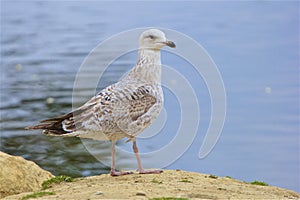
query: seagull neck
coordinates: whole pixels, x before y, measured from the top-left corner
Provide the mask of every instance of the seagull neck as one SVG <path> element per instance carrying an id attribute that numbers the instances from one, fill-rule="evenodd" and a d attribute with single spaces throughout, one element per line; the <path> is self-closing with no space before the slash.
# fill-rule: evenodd
<path id="1" fill-rule="evenodd" d="M 161 67 L 160 50 L 146 49 L 139 49 L 138 56 L 138 60 L 136 66 L 130 71 L 129 76 L 135 78 L 135 80 L 144 81 L 150 83 L 159 83 L 160 85 L 161 79 Z"/>
<path id="2" fill-rule="evenodd" d="M 150 64 L 161 65 L 160 52 L 160 50 L 158 49 L 152 49 L 141 48 L 138 52 L 138 58 L 137 65 L 142 65 L 147 64 L 145 65 Z"/>

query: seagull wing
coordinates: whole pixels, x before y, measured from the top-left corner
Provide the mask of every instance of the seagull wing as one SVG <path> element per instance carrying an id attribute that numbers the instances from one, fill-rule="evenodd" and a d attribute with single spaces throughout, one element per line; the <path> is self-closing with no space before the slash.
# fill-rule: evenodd
<path id="1" fill-rule="evenodd" d="M 143 85 L 127 91 L 129 91 L 126 96 L 114 110 L 117 116 L 117 124 L 120 129 L 127 134 L 131 136 L 134 136 L 138 134 L 148 127 L 158 115 L 161 109 L 162 105 L 162 99 L 157 98 L 158 93 L 156 89 L 160 87 L 155 88 L 151 85 Z"/>

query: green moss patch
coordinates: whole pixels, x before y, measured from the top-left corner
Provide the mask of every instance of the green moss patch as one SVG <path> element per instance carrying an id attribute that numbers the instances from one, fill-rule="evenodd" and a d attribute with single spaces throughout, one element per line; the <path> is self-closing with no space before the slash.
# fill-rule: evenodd
<path id="1" fill-rule="evenodd" d="M 74 180 L 74 179 L 68 176 L 62 175 L 61 176 L 57 176 L 43 182 L 42 184 L 42 188 L 43 190 L 49 188 L 54 184 L 57 184 L 63 182 L 73 182 Z"/>
<path id="2" fill-rule="evenodd" d="M 183 179 L 178 182 L 192 183 L 193 182 L 187 179 Z"/>
<path id="3" fill-rule="evenodd" d="M 42 191 L 40 192 L 36 192 L 25 196 L 20 199 L 21 200 L 26 200 L 32 198 L 42 197 L 48 195 L 55 195 L 55 193 L 53 192 L 48 192 Z"/>
<path id="4" fill-rule="evenodd" d="M 250 182 L 250 184 L 254 185 L 267 186 L 269 185 L 265 182 L 254 180 L 256 181 Z"/>

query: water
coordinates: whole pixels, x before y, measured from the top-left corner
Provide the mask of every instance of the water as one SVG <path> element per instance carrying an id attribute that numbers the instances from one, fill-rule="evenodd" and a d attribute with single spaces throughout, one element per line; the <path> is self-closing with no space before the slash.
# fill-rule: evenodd
<path id="1" fill-rule="evenodd" d="M 299 2 L 192 2 L 188 3 L 174 2 L 131 2 L 122 3 L 65 1 L 59 2 L 43 1 L 1 1 L 1 151 L 20 156 L 33 161 L 54 174 L 64 174 L 74 176 L 84 176 L 107 173 L 109 168 L 98 162 L 87 150 L 79 138 L 54 138 L 41 135 L 39 131 L 24 131 L 23 127 L 34 124 L 39 120 L 65 113 L 72 109 L 72 93 L 75 77 L 78 70 L 88 53 L 100 43 L 112 35 L 128 29 L 151 26 L 169 28 L 185 33 L 204 46 L 219 68 L 225 85 L 227 97 L 227 109 L 226 122 L 220 140 L 206 159 L 198 160 L 198 152 L 208 126 L 210 115 L 210 97 L 202 77 L 193 78 L 193 73 L 186 63 L 168 53 L 163 53 L 163 63 L 173 67 L 191 79 L 193 86 L 200 89 L 196 92 L 201 113 L 201 120 L 198 133 L 193 143 L 184 155 L 166 168 L 173 169 L 177 168 L 224 176 L 229 176 L 247 181 L 262 180 L 271 184 L 300 192 L 299 185 L 299 23 L 298 13 Z M 147 152 L 162 147 L 172 139 L 180 119 L 176 110 L 179 104 L 165 88 L 166 98 L 167 125 L 153 141 L 162 141 L 155 144 L 152 140 L 139 140 L 141 152 Z M 134 51 L 113 64 L 100 81 L 98 90 L 118 80 L 135 62 Z M 100 143 L 89 141 L 90 145 L 98 145 L 104 159 L 109 159 L 109 143 Z M 133 157 L 133 164 L 126 163 L 126 159 L 119 159 L 117 164 L 131 167 L 136 165 Z M 89 98 L 89 88 L 82 88 L 82 101 Z M 131 147 L 121 141 L 118 145 L 130 151 Z M 168 113 L 173 109 L 175 113 Z M 89 76 L 96 75 L 90 72 Z"/>

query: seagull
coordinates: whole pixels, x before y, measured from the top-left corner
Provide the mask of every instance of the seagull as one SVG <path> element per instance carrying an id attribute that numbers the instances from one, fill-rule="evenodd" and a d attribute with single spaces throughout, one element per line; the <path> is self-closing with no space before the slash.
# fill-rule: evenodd
<path id="1" fill-rule="evenodd" d="M 115 151 L 116 141 L 126 138 L 133 143 L 133 149 L 137 162 L 138 167 L 137 171 L 141 174 L 157 174 L 162 172 L 162 170 L 145 170 L 142 165 L 136 141 L 136 136 L 149 126 L 157 118 L 163 107 L 163 93 L 161 85 L 161 56 L 160 51 L 164 46 L 168 46 L 172 48 L 176 47 L 175 43 L 166 39 L 165 34 L 161 31 L 157 29 L 150 29 L 145 31 L 140 35 L 139 42 L 138 58 L 135 66 L 119 81 L 105 88 L 80 107 L 67 114 L 41 121 L 37 125 L 25 127 L 25 129 L 42 129 L 44 134 L 51 136 L 74 137 L 87 138 L 97 140 L 110 140 L 112 144 L 111 147 L 111 176 L 119 176 L 133 173 L 134 172 L 118 171 L 115 168 Z"/>

